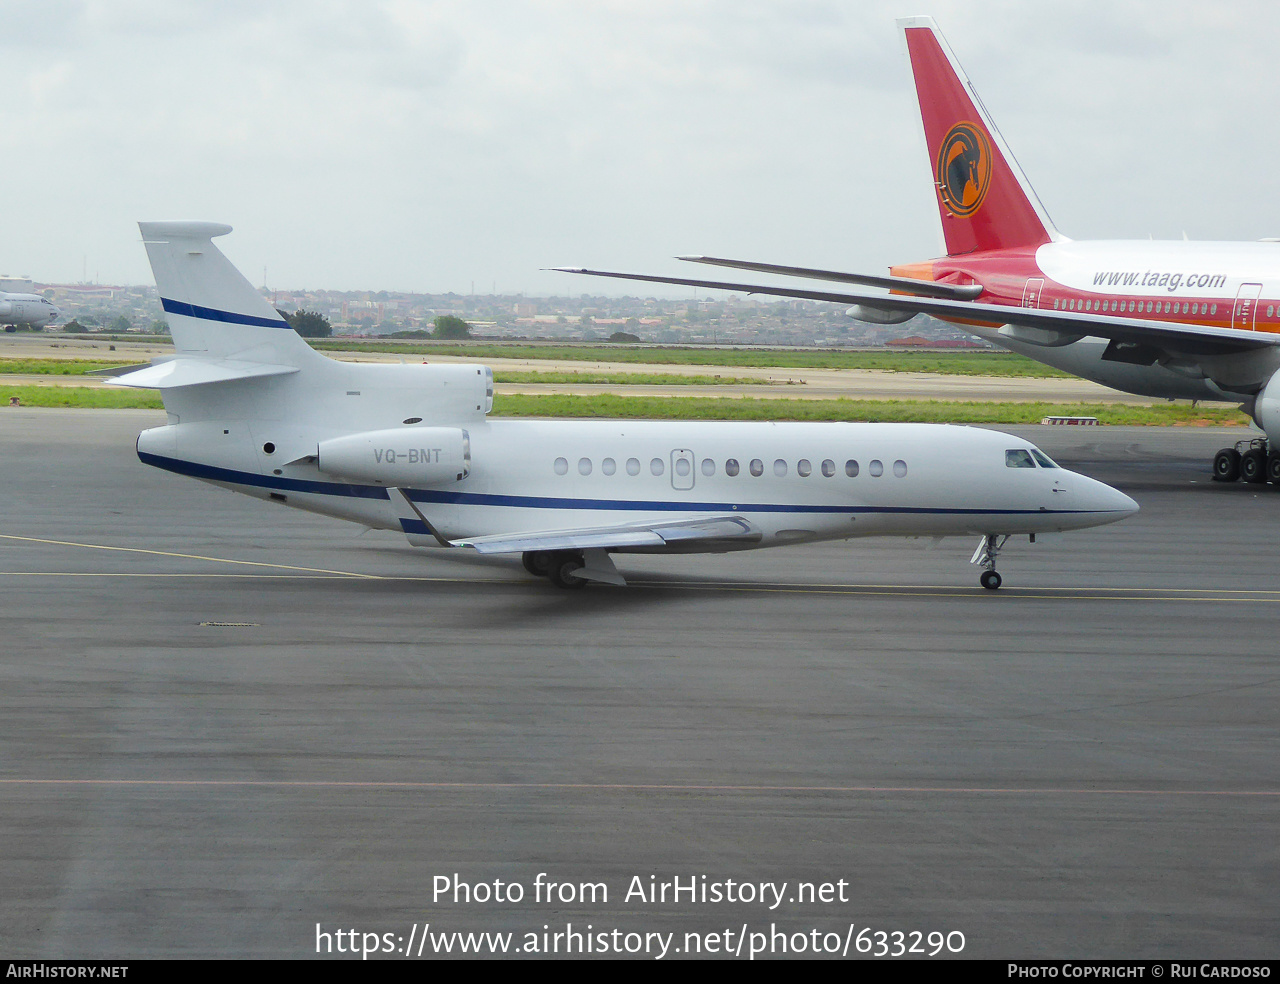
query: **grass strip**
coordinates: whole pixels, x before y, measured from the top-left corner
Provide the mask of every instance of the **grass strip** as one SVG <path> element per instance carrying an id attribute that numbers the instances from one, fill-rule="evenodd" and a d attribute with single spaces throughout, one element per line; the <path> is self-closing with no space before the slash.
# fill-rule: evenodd
<path id="1" fill-rule="evenodd" d="M 653 373 L 575 371 L 562 372 L 522 371 L 494 371 L 495 382 L 509 384 L 625 385 L 701 385 L 705 386 L 724 385 L 785 385 L 787 381 L 756 378 L 713 375 L 689 375 Z"/>
<path id="2" fill-rule="evenodd" d="M 1150 407 L 1121 404 L 1087 404 L 837 399 L 810 401 L 747 398 L 532 395 L 513 394 L 496 396 L 494 416 L 579 419 L 602 418 L 679 420 L 924 422 L 994 424 L 1035 424 L 1045 416 L 1095 416 L 1104 424 L 1164 426 L 1245 426 L 1248 418 L 1236 408 L 1162 404 Z M 129 389 L 0 385 L 0 411 L 17 395 L 23 406 L 39 407 L 126 408 L 160 409 L 163 403 L 154 391 Z"/>
<path id="3" fill-rule="evenodd" d="M 1015 353 L 994 351 L 958 352 L 881 352 L 765 349 L 741 349 L 628 346 L 582 346 L 511 344 L 441 345 L 405 342 L 358 342 L 338 340 L 311 341 L 316 348 L 328 351 L 453 356 L 483 361 L 489 358 L 650 364 L 709 365 L 728 367 L 862 369 L 887 371 L 1042 378 L 1071 378 L 1071 374 L 1057 370 Z"/>
<path id="4" fill-rule="evenodd" d="M 39 359 L 5 358 L 0 360 L 0 374 L 47 375 L 82 375 L 90 371 L 132 364 L 118 360 L 113 361 L 73 359 L 62 360 L 54 359 Z"/>
<path id="5" fill-rule="evenodd" d="M 1244 426 L 1248 419 L 1235 407 L 1213 407 L 1167 404 L 1148 407 L 1125 404 L 895 400 L 799 400 L 744 398 L 538 395 L 505 394 L 495 397 L 494 415 L 563 418 L 607 418 L 696 420 L 926 422 L 1034 424 L 1046 416 L 1092 416 L 1106 424 L 1169 426 Z"/>
<path id="6" fill-rule="evenodd" d="M 109 387 L 94 387 L 29 385 L 9 386 L 0 381 L 0 414 L 7 408 L 12 398 L 16 396 L 22 406 L 35 407 L 63 407 L 97 409 L 163 409 L 163 404 L 157 391 Z"/>

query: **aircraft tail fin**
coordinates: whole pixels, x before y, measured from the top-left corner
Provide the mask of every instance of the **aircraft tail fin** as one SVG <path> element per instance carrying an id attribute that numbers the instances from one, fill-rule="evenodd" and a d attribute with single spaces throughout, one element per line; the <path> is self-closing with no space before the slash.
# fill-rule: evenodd
<path id="1" fill-rule="evenodd" d="M 231 226 L 216 223 L 184 221 L 139 222 L 166 318 L 178 354 L 297 367 L 320 357 L 214 245 L 211 239 L 231 232 Z"/>
<path id="2" fill-rule="evenodd" d="M 899 19 L 916 87 L 924 132 L 933 172 L 945 244 L 948 256 L 989 250 L 1036 246 L 1061 239 L 950 48 L 930 16 Z"/>

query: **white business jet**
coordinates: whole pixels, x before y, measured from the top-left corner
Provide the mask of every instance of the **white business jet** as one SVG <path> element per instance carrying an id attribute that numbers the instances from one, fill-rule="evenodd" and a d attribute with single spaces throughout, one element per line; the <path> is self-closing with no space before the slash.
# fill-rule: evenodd
<path id="1" fill-rule="evenodd" d="M 493 372 L 483 365 L 353 365 L 324 358 L 299 337 L 211 242 L 232 228 L 204 222 L 145 222 L 140 225 L 177 353 L 113 380 L 120 385 L 160 389 L 170 422 L 140 434 L 136 447 L 142 462 L 260 498 L 403 534 L 415 545 L 467 548 L 482 553 L 521 553 L 527 570 L 567 589 L 592 581 L 622 584 L 612 554 L 722 552 L 864 536 L 978 536 L 982 586 L 997 589 L 996 554 L 1009 537 L 1093 527 L 1129 516 L 1139 508 L 1128 495 L 1063 468 L 1023 439 L 978 428 L 911 424 L 492 420 Z"/>

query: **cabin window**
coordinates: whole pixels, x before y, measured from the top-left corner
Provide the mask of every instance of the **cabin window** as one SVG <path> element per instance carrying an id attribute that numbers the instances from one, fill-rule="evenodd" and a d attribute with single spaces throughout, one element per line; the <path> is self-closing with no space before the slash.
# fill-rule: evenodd
<path id="1" fill-rule="evenodd" d="M 1216 315 L 1217 311 L 1217 305 L 1213 304 L 1211 308 L 1211 313 L 1212 315 Z"/>
<path id="2" fill-rule="evenodd" d="M 809 477 L 812 471 L 812 467 L 810 461 L 806 459 L 800 459 L 797 463 L 797 474 L 801 477 Z"/>
<path id="3" fill-rule="evenodd" d="M 906 476 L 907 472 L 907 465 L 904 460 L 899 459 L 894 462 L 893 467 L 893 472 L 896 477 L 901 478 Z"/>
<path id="4" fill-rule="evenodd" d="M 639 475 L 641 468 L 639 460 L 635 458 L 629 458 L 626 463 L 626 470 L 628 475 L 633 476 Z"/>
<path id="5" fill-rule="evenodd" d="M 566 458 L 562 457 L 558 457 L 554 463 L 554 470 L 557 475 L 566 475 L 568 471 L 568 462 Z"/>
<path id="6" fill-rule="evenodd" d="M 821 469 L 823 476 L 829 478 L 835 476 L 835 462 L 829 459 L 827 459 L 822 462 Z"/>
<path id="7" fill-rule="evenodd" d="M 652 458 L 650 465 L 651 474 L 655 476 L 661 476 L 664 472 L 664 461 L 660 458 Z"/>
<path id="8" fill-rule="evenodd" d="M 1006 451 L 1006 466 L 1012 468 L 1035 468 L 1036 464 L 1030 452 L 1023 449 L 1011 449 Z"/>
<path id="9" fill-rule="evenodd" d="M 716 469 L 715 462 L 709 458 L 702 461 L 701 465 L 702 475 L 709 477 L 714 476 Z"/>
<path id="10" fill-rule="evenodd" d="M 586 476 L 591 474 L 592 468 L 592 460 L 583 456 L 578 463 L 578 470 L 581 475 Z"/>
<path id="11" fill-rule="evenodd" d="M 782 459 L 776 459 L 773 465 L 773 472 L 776 477 L 785 477 L 788 470 L 787 462 Z"/>
<path id="12" fill-rule="evenodd" d="M 616 464 L 614 459 L 606 457 L 601 463 L 601 472 L 607 476 L 612 476 L 616 470 Z"/>
<path id="13" fill-rule="evenodd" d="M 690 475 L 692 468 L 692 463 L 687 458 L 679 457 L 674 461 L 673 466 L 675 472 L 677 476 L 684 478 Z"/>
<path id="14" fill-rule="evenodd" d="M 1269 318 L 1273 316 L 1274 307 L 1272 305 L 1268 305 L 1266 313 L 1266 316 Z"/>
<path id="15" fill-rule="evenodd" d="M 764 468 L 763 463 L 760 459 L 752 459 L 749 465 L 750 474 L 754 477 L 760 477 L 763 473 Z"/>
<path id="16" fill-rule="evenodd" d="M 845 472 L 848 477 L 853 478 L 857 477 L 859 473 L 859 463 L 855 460 L 851 459 L 846 461 L 845 466 Z"/>
<path id="17" fill-rule="evenodd" d="M 1032 448 L 1030 452 L 1042 468 L 1055 468 L 1059 467 L 1046 455 L 1038 449 Z"/>
<path id="18" fill-rule="evenodd" d="M 869 472 L 872 477 L 881 477 L 884 471 L 882 462 L 878 459 L 874 459 L 869 462 Z"/>
<path id="19" fill-rule="evenodd" d="M 726 475 L 730 477 L 735 477 L 739 474 L 740 468 L 738 461 L 731 458 L 726 461 L 725 466 Z"/>

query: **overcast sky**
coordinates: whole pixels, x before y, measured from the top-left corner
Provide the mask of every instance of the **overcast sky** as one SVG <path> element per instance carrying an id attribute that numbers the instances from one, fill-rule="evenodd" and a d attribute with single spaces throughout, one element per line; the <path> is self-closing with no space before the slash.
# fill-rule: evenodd
<path id="1" fill-rule="evenodd" d="M 147 283 L 151 278 L 134 222 L 142 218 L 197 218 L 228 222 L 237 230 L 219 244 L 253 281 L 281 288 L 558 293 L 654 293 L 654 288 L 581 280 L 539 268 L 570 264 L 687 275 L 697 270 L 670 257 L 701 253 L 873 272 L 939 254 L 939 232 L 917 111 L 894 17 L 922 13 L 934 15 L 1061 231 L 1073 238 L 1253 239 L 1280 235 L 1280 5 L 1264 2 L 900 2 L 896 0 L 395 0 L 0 0 L 4 200 L 0 272 L 56 282 Z"/>

